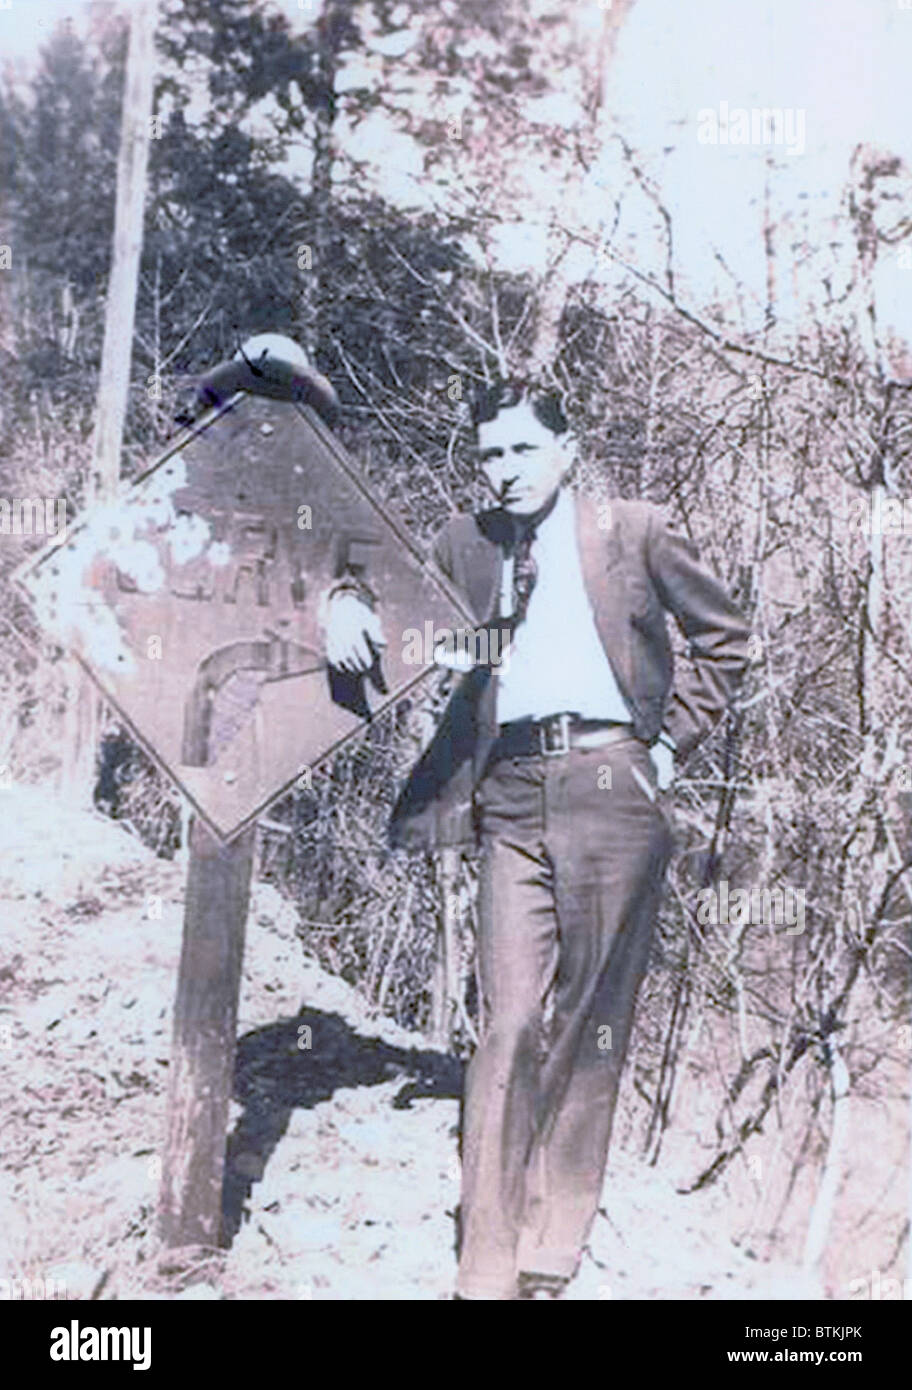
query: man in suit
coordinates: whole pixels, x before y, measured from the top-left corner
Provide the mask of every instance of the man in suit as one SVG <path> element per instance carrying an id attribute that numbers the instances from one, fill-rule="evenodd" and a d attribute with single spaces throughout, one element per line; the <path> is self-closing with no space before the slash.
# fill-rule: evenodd
<path id="1" fill-rule="evenodd" d="M 497 660 L 500 643 L 460 681 L 433 740 L 411 775 L 392 814 L 391 835 L 395 845 L 481 844 L 478 944 L 481 1041 L 468 1070 L 464 1110 L 460 1253 L 457 1298 L 496 1299 L 559 1297 L 574 1273 L 598 1206 L 618 1086 L 672 842 L 661 793 L 723 713 L 747 666 L 747 624 L 721 585 L 653 504 L 617 500 L 600 506 L 576 495 L 565 484 L 575 458 L 559 400 L 521 383 L 500 381 L 480 391 L 473 405 L 478 464 L 495 497 L 493 509 L 453 518 L 434 547 L 435 558 L 482 626 L 496 626 L 510 638 L 506 659 Z M 364 672 L 373 658 L 368 615 L 344 584 L 329 609 L 328 654 L 343 671 Z M 689 644 L 688 667 L 675 680 L 665 615 L 671 612 Z M 543 1029 L 549 996 L 552 1004 L 548 1036 Z"/>

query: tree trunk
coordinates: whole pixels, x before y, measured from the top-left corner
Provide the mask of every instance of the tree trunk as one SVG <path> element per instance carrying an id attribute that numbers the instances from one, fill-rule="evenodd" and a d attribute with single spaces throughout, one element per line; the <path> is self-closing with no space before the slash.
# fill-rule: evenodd
<path id="1" fill-rule="evenodd" d="M 332 254 L 329 211 L 332 205 L 333 131 L 336 115 L 336 97 L 335 88 L 342 31 L 348 7 L 344 0 L 327 0 L 317 24 L 317 33 L 319 39 L 317 77 L 320 88 L 320 103 L 316 110 L 310 197 L 311 227 L 309 238 L 312 252 L 312 269 L 303 271 L 307 278 L 302 296 L 304 321 L 300 337 L 312 356 L 326 337 L 328 307 L 331 301 L 333 287 Z"/>
<path id="2" fill-rule="evenodd" d="M 455 1019 L 459 1001 L 459 927 L 460 923 L 459 890 L 461 854 L 458 849 L 447 848 L 438 852 L 436 859 L 438 891 L 440 906 L 440 927 L 438 932 L 434 979 L 431 1038 L 435 1045 L 445 1048 L 453 1047 Z"/>
<path id="3" fill-rule="evenodd" d="M 537 311 L 534 330 L 526 355 L 523 370 L 533 377 L 546 377 L 552 369 L 559 349 L 561 320 L 571 287 L 573 274 L 567 257 L 568 241 L 564 233 L 555 227 L 550 238 L 550 265 L 539 286 Z M 589 115 L 588 130 L 581 133 L 581 139 L 594 147 L 598 139 L 599 126 L 610 126 L 608 97 L 610 72 L 621 28 L 633 6 L 635 0 L 614 0 L 603 12 L 602 29 L 589 84 L 590 90 L 587 105 Z M 575 194 L 570 195 L 570 206 L 577 206 L 582 197 L 582 168 Z"/>
<path id="4" fill-rule="evenodd" d="M 836 1198 L 843 1173 L 850 1118 L 850 1081 L 848 1069 L 834 1039 L 829 1039 L 831 1051 L 829 1071 L 832 1089 L 833 1109 L 830 1136 L 818 1191 L 812 1210 L 804 1247 L 803 1266 L 805 1273 L 816 1278 L 826 1247 Z"/>

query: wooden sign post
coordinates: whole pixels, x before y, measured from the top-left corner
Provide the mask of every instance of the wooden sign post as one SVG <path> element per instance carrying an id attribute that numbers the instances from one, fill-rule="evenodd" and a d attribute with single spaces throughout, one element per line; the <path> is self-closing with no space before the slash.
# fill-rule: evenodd
<path id="1" fill-rule="evenodd" d="M 221 1242 L 222 1191 L 228 1118 L 233 1081 L 237 1012 L 257 827 L 251 825 L 229 844 L 220 844 L 198 817 L 192 821 L 182 947 L 175 1010 L 168 1093 L 166 1135 L 160 1197 L 160 1231 L 164 1245 L 175 1252 L 165 1269 L 192 1268 L 202 1277 Z"/>

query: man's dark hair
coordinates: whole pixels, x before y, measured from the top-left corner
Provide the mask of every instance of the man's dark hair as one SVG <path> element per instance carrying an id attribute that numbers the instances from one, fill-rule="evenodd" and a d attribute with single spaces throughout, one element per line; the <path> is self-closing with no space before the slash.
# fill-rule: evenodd
<path id="1" fill-rule="evenodd" d="M 493 420 L 500 412 L 526 402 L 531 406 L 535 418 L 552 433 L 559 434 L 567 430 L 568 424 L 557 392 L 539 389 L 530 383 L 516 378 L 500 379 L 479 385 L 474 391 L 471 408 L 471 419 L 474 427 Z"/>

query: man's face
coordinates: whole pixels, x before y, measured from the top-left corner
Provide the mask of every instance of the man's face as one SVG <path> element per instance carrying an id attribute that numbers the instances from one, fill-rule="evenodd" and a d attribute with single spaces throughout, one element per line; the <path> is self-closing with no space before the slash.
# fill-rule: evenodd
<path id="1" fill-rule="evenodd" d="M 556 435 L 537 420 L 530 404 L 523 403 L 501 410 L 495 418 L 478 426 L 478 460 L 481 471 L 503 508 L 518 515 L 531 515 L 545 504 L 559 484 L 570 462 L 564 435 Z"/>

